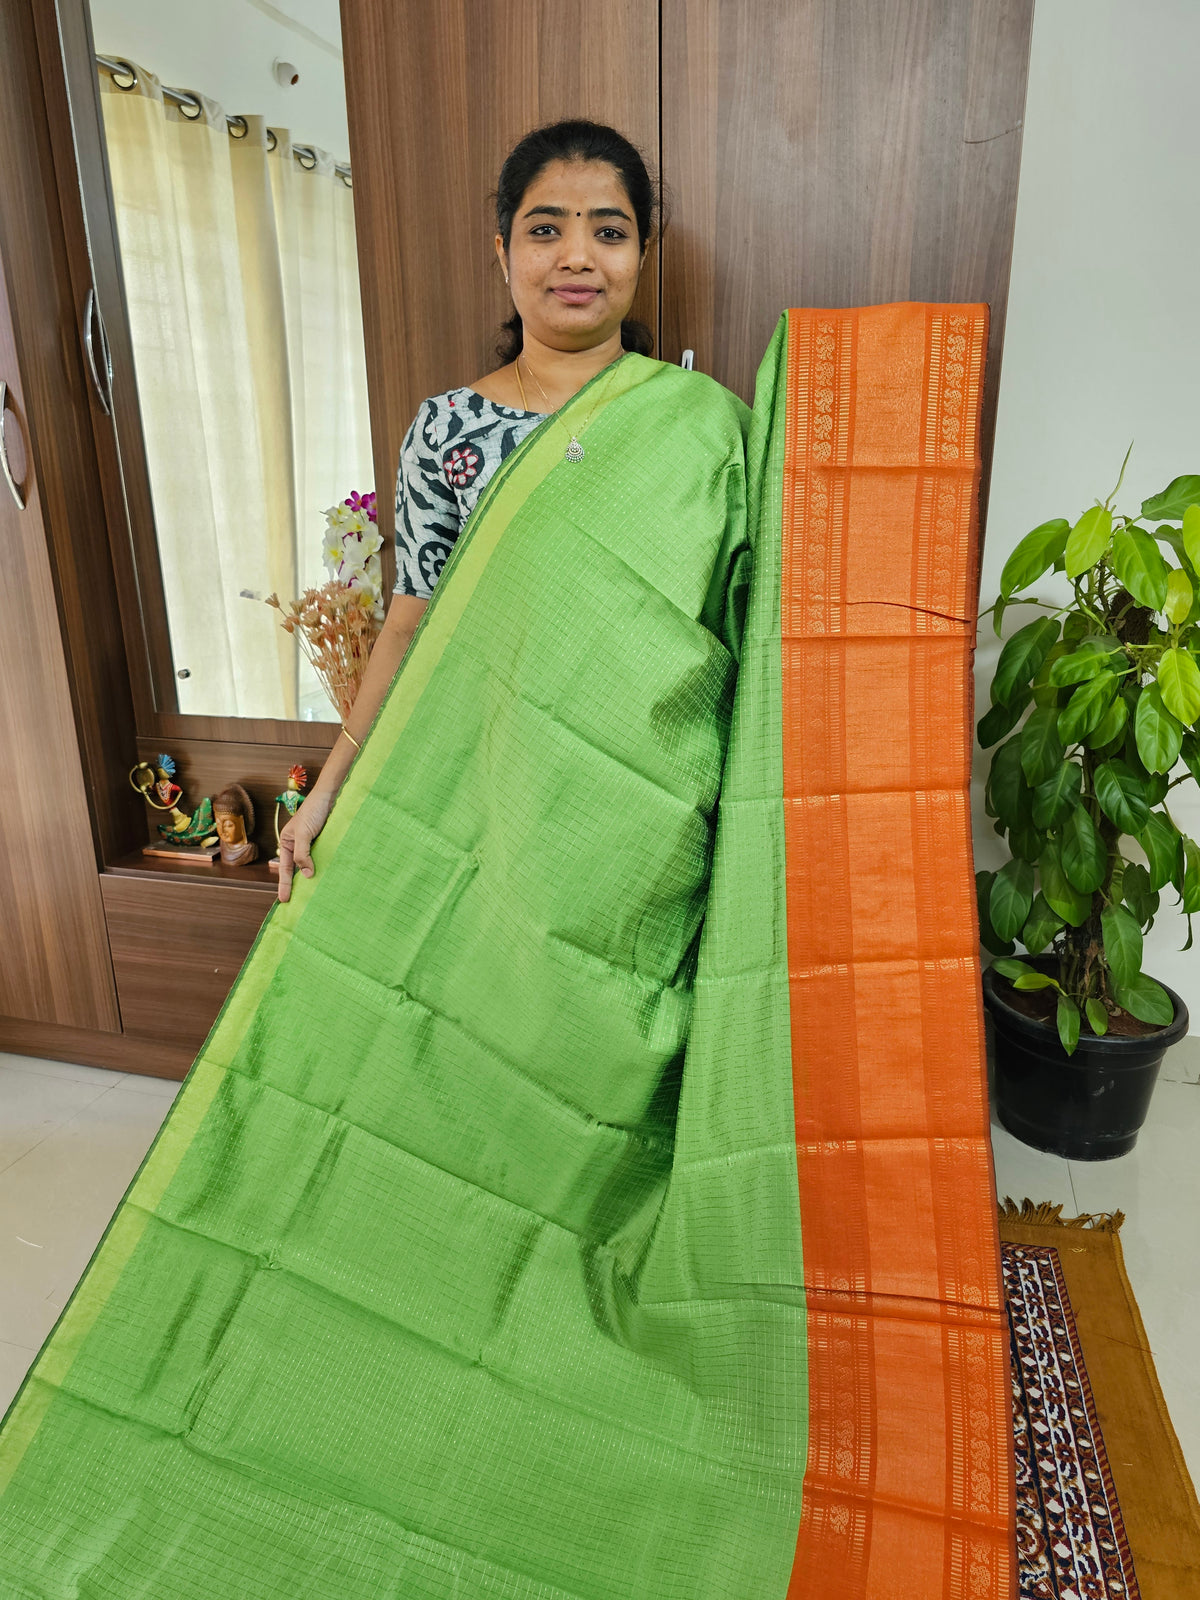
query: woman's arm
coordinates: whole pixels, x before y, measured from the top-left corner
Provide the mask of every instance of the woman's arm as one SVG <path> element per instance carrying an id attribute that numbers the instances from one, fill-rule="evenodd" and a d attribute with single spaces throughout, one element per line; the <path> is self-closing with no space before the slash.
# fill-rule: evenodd
<path id="1" fill-rule="evenodd" d="M 406 653 L 429 599 L 397 593 L 393 595 L 382 629 L 372 649 L 360 690 L 345 725 L 352 738 L 339 735 L 312 789 L 280 834 L 279 901 L 286 902 L 290 897 L 292 879 L 296 868 L 311 878 L 314 870 L 310 853 L 311 843 L 324 825 L 356 752 L 353 740 L 362 742 Z"/>

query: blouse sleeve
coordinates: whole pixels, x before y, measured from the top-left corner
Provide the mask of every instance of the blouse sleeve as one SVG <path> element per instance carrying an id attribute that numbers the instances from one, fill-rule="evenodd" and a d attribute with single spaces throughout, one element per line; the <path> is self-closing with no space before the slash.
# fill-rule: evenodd
<path id="1" fill-rule="evenodd" d="M 441 472 L 435 431 L 436 415 L 428 400 L 420 407 L 404 439 L 400 452 L 396 488 L 396 593 L 428 598 L 460 531 L 461 517 L 457 498 Z"/>

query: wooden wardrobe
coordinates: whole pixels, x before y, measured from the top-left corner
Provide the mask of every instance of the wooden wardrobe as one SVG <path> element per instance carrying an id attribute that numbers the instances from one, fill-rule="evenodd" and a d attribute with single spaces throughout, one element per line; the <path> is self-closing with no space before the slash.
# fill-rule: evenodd
<path id="1" fill-rule="evenodd" d="M 985 478 L 991 447 L 1018 174 L 1033 0 L 458 0 L 342 0 L 342 27 L 380 530 L 388 536 L 398 445 L 421 398 L 486 371 L 508 302 L 493 253 L 490 197 L 504 153 L 531 126 L 570 115 L 612 122 L 639 145 L 662 176 L 667 217 L 646 265 L 637 308 L 667 361 L 693 350 L 696 364 L 750 400 L 756 367 L 780 312 L 790 305 L 847 305 L 903 299 L 987 300 L 993 309 L 984 420 Z M 0 1049 L 184 1077 L 275 895 L 266 867 L 210 868 L 140 856 L 154 819 L 127 783 L 132 764 L 169 748 L 193 796 L 237 778 L 252 791 L 268 839 L 271 797 L 291 761 L 318 769 L 335 731 L 330 725 L 181 715 L 172 701 L 169 642 L 153 598 L 154 532 L 137 412 L 86 0 L 0 0 L 0 368 L 12 489 L 0 478 L 0 559 L 6 618 L 0 636 Z M 109 393 L 92 366 L 101 318 L 112 354 Z"/>

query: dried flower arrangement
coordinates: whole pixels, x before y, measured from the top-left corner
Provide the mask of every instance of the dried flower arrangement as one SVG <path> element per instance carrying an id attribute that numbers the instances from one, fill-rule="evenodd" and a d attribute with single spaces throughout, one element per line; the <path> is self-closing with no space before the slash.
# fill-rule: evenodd
<path id="1" fill-rule="evenodd" d="M 353 491 L 346 500 L 324 512 L 327 524 L 322 557 L 332 579 L 321 587 L 307 589 L 301 597 L 284 605 L 274 593 L 265 602 L 281 612 L 281 625 L 294 636 L 344 722 L 361 685 L 370 653 L 383 619 L 382 573 L 379 555 L 382 539 L 376 527 L 376 498 L 374 492 Z"/>
<path id="2" fill-rule="evenodd" d="M 281 612 L 281 626 L 294 635 L 344 722 L 349 714 L 360 687 L 374 641 L 380 628 L 374 596 L 364 588 L 351 588 L 336 579 L 319 588 L 306 590 L 303 596 L 284 605 L 274 593 L 265 602 Z"/>

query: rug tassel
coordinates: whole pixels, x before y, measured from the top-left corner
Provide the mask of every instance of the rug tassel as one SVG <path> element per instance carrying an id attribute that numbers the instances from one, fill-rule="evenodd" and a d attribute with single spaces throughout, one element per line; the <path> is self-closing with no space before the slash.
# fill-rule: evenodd
<path id="1" fill-rule="evenodd" d="M 1004 1221 L 1070 1228 L 1090 1228 L 1096 1231 L 1117 1233 L 1125 1220 L 1123 1211 L 1084 1214 L 1066 1219 L 1061 1215 L 1062 1205 L 1049 1202 L 1034 1203 L 1026 1197 L 1019 1206 L 1007 1195 L 999 1208 L 1000 1218 Z"/>

